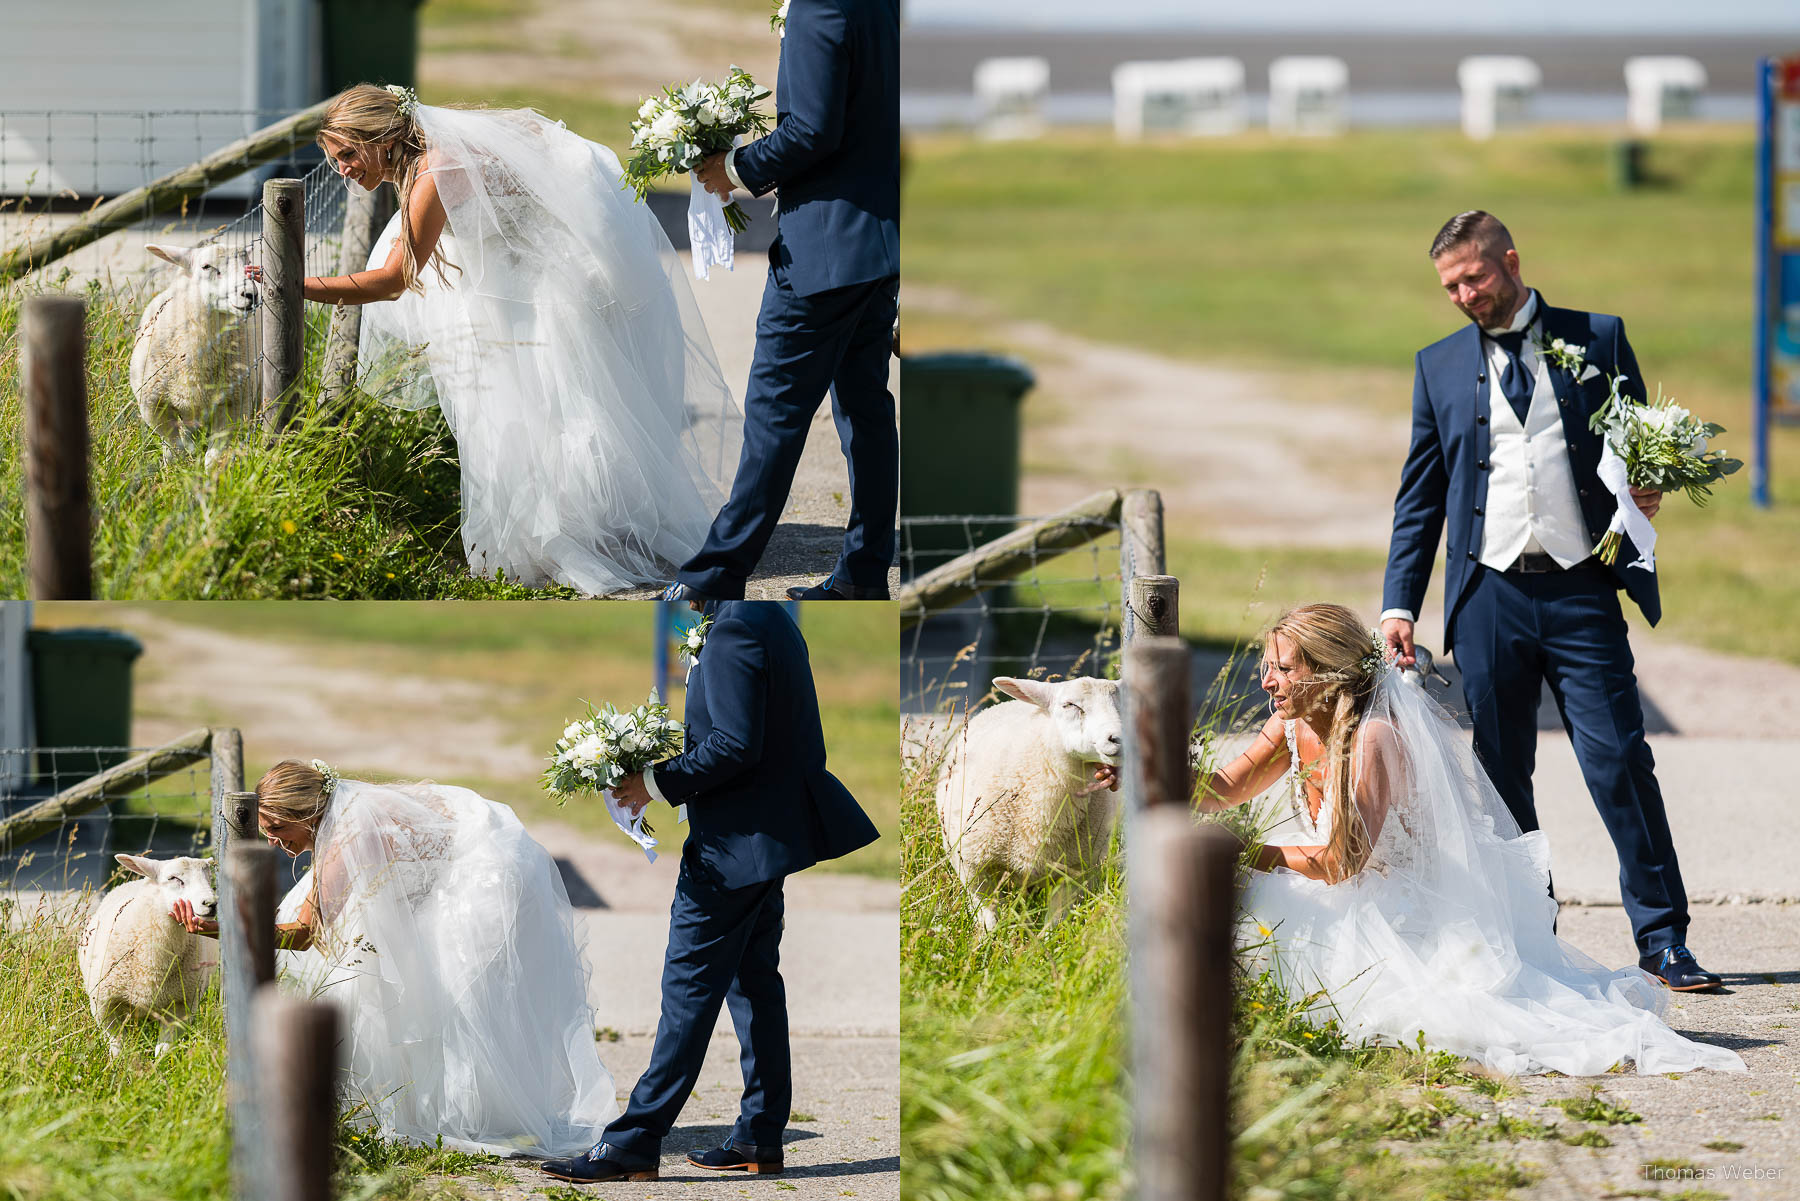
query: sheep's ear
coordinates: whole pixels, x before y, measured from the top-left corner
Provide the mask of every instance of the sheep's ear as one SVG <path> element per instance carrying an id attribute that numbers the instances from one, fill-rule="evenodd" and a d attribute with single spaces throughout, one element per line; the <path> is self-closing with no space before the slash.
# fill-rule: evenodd
<path id="1" fill-rule="evenodd" d="M 1003 693 L 1016 699 L 1047 709 L 1050 702 L 1050 689 L 1046 684 L 1040 681 L 1010 677 L 995 677 L 992 682 L 994 687 Z"/>
<path id="2" fill-rule="evenodd" d="M 188 248 L 158 244 L 146 244 L 145 249 L 157 257 L 184 268 L 188 266 L 193 252 Z"/>
<path id="3" fill-rule="evenodd" d="M 156 862 L 147 858 L 123 853 L 119 853 L 114 856 L 118 862 L 131 871 L 149 878 L 155 878 L 156 872 Z"/>

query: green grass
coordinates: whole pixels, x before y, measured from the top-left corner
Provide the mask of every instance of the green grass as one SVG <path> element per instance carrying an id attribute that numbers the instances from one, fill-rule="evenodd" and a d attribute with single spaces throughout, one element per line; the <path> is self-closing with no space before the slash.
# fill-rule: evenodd
<path id="1" fill-rule="evenodd" d="M 1729 429 L 1720 444 L 1750 458 L 1752 137 L 1747 130 L 1712 127 L 1657 139 L 1649 156 L 1658 185 L 1626 194 L 1610 185 L 1611 132 L 1557 129 L 1477 144 L 1450 130 L 1365 130 L 1331 141 L 1298 142 L 1259 137 L 1121 146 L 1105 135 L 1068 134 L 1020 145 L 944 136 L 913 139 L 905 151 L 906 275 L 908 289 L 948 289 L 974 303 L 974 310 L 922 301 L 906 325 L 908 351 L 968 347 L 971 328 L 986 333 L 1008 319 L 1038 320 L 1088 337 L 1181 358 L 1285 372 L 1294 399 L 1407 411 L 1413 353 L 1463 322 L 1442 298 L 1424 248 L 1448 215 L 1476 206 L 1498 212 L 1517 236 L 1527 279 L 1555 303 L 1623 314 L 1648 380 Z M 1705 511 L 1672 497 L 1658 518 L 1662 635 L 1723 651 L 1800 662 L 1800 555 L 1800 428 L 1776 428 L 1772 442 L 1774 509 L 1751 507 L 1747 473 L 1729 479 Z M 1184 627 L 1210 638 L 1237 627 L 1265 562 L 1271 580 L 1344 590 L 1283 594 L 1312 601 L 1379 592 L 1380 556 L 1226 547 L 1171 515 L 1171 567 L 1201 602 L 1183 596 Z M 1404 445 L 1356 450 L 1386 457 L 1397 483 Z M 1371 387 L 1368 373 L 1391 373 L 1391 388 Z"/>
<path id="2" fill-rule="evenodd" d="M 932 796 L 941 753 L 929 750 L 903 768 L 902 1023 L 902 1193 L 922 1201 L 1125 1196 L 1131 1190 L 1128 1011 L 1123 881 L 1116 850 L 1101 886 L 1046 932 L 1042 898 L 1018 895 L 1003 909 L 998 930 L 983 939 L 943 851 Z M 1423 1199 L 1503 1197 L 1533 1178 L 1509 1162 L 1511 1142 L 1557 1137 L 1550 1127 L 1518 1119 L 1480 1117 L 1463 1103 L 1506 1088 L 1447 1054 L 1350 1045 L 1334 1022 L 1316 1013 L 1319 997 L 1291 997 L 1266 973 L 1238 981 L 1234 1022 L 1234 1195 L 1263 1197 Z"/>
<path id="3" fill-rule="evenodd" d="M 197 455 L 163 461 L 161 444 L 139 417 L 127 378 L 138 307 L 132 295 L 108 292 L 95 282 L 86 288 L 95 596 L 181 599 L 439 598 L 573 596 L 567 589 L 533 589 L 472 577 L 461 558 L 459 474 L 452 437 L 437 411 L 404 413 L 359 397 L 337 413 L 319 407 L 317 394 L 327 310 L 310 309 L 299 421 L 276 444 L 248 431 L 233 442 L 217 469 L 208 470 Z M 0 509 L 0 595 L 26 595 L 22 455 L 0 455 Z M 15 285 L 0 291 L 0 446 L 22 446 L 18 330 L 19 307 L 31 290 Z"/>
<path id="4" fill-rule="evenodd" d="M 225 1108 L 223 1010 L 216 987 L 209 991 L 165 1057 L 154 1059 L 155 1026 L 146 1023 L 126 1031 L 124 1053 L 113 1059 L 88 1009 L 75 957 L 79 928 L 54 918 L 8 912 L 11 901 L 0 906 L 0 1046 L 0 1098 L 0 1196 L 12 1201 L 208 1201 L 228 1195 L 230 1146 Z M 457 1177 L 491 1177 L 493 1158 L 385 1142 L 340 1126 L 335 1196 L 409 1201 L 470 1196 Z"/>

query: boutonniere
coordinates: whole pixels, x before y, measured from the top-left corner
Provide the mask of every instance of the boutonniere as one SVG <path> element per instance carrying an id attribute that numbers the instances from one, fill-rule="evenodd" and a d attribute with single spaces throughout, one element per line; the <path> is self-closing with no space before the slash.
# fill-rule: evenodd
<path id="1" fill-rule="evenodd" d="M 681 660 L 691 668 L 696 663 L 714 622 L 712 616 L 708 615 L 689 630 L 683 639 L 679 649 Z"/>
<path id="2" fill-rule="evenodd" d="M 1559 337 L 1548 339 L 1540 338 L 1534 341 L 1541 357 L 1567 371 L 1580 383 L 1601 375 L 1598 368 L 1586 362 L 1586 349 Z"/>
<path id="3" fill-rule="evenodd" d="M 785 27 L 790 0 L 777 0 L 774 7 L 774 11 L 770 19 L 771 29 L 785 36 Z"/>

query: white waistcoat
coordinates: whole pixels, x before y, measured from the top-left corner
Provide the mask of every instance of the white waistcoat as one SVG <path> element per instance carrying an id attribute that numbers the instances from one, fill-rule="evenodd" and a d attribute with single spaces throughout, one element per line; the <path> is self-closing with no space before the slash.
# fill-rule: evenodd
<path id="1" fill-rule="evenodd" d="M 1550 381 L 1548 368 L 1528 339 L 1522 348 L 1521 365 L 1534 373 L 1535 389 L 1523 427 L 1499 385 L 1506 354 L 1490 339 L 1484 338 L 1489 376 L 1490 471 L 1480 561 L 1494 570 L 1506 570 L 1524 551 L 1547 552 L 1566 568 L 1588 557 L 1592 549 L 1579 501 L 1558 401 Z"/>

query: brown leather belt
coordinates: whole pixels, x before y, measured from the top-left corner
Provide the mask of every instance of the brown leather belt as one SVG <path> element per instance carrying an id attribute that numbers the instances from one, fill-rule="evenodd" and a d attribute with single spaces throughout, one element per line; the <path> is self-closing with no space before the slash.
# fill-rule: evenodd
<path id="1" fill-rule="evenodd" d="M 1549 553 L 1539 552 L 1527 552 L 1521 554 L 1517 560 L 1505 570 L 1510 574 L 1544 574 L 1565 571 L 1577 571 L 1586 570 L 1599 566 L 1599 560 L 1592 555 L 1564 569 Z"/>

